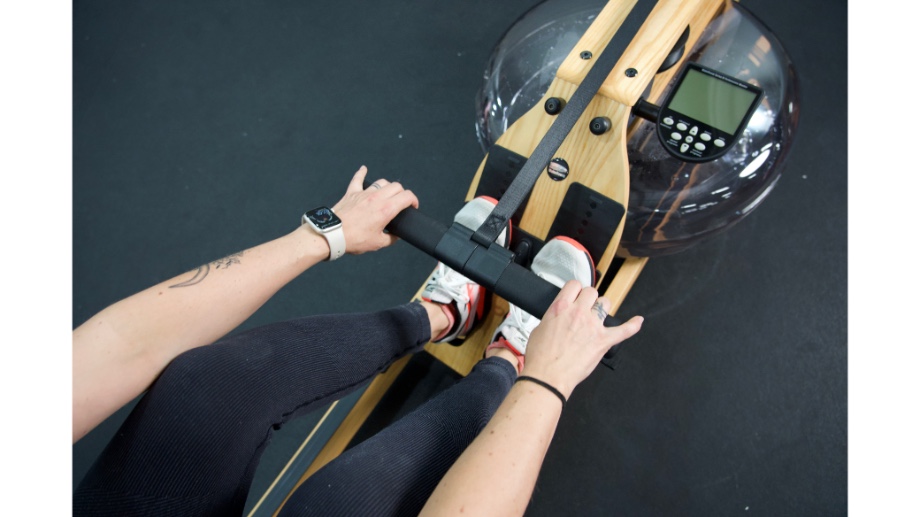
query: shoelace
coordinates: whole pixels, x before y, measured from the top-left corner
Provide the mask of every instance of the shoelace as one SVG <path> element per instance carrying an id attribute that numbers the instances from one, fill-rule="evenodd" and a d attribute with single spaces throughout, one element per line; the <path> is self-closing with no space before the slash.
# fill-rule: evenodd
<path id="1" fill-rule="evenodd" d="M 540 319 L 535 317 L 516 306 L 511 304 L 508 319 L 502 327 L 513 329 L 515 332 L 502 332 L 505 337 L 513 342 L 518 349 L 523 351 L 531 333 L 540 324 Z"/>
<path id="2" fill-rule="evenodd" d="M 514 329 L 514 332 L 502 332 L 505 337 L 513 342 L 518 349 L 524 350 L 532 332 L 542 320 L 526 312 L 514 305 L 510 305 L 508 320 L 502 326 L 507 328 Z M 536 274 L 557 286 L 565 283 L 554 275 L 545 272 L 541 272 Z"/>

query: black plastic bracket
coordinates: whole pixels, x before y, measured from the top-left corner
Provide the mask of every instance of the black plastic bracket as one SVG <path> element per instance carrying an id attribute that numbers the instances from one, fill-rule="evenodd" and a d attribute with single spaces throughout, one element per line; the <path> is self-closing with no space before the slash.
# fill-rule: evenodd
<path id="1" fill-rule="evenodd" d="M 514 252 L 515 258 L 515 262 L 524 267 L 529 268 L 533 258 L 542 248 L 545 244 L 545 242 L 520 228 L 514 228 L 512 233 L 511 248 Z"/>
<path id="2" fill-rule="evenodd" d="M 480 285 L 484 286 L 489 290 L 494 290 L 494 287 L 498 282 L 508 265 L 512 263 L 514 256 L 512 252 L 496 243 L 492 243 L 488 248 L 478 247 L 476 248 L 468 261 L 466 268 L 462 271 L 464 275 L 475 281 Z"/>
<path id="3" fill-rule="evenodd" d="M 650 102 L 645 100 L 645 98 L 641 98 L 631 110 L 631 114 L 653 122 L 657 123 L 660 111 L 660 107 Z"/>
<path id="4" fill-rule="evenodd" d="M 473 230 L 455 222 L 451 225 L 438 243 L 435 249 L 435 255 L 448 266 L 489 290 L 493 290 L 499 279 L 515 256 L 511 251 L 495 243 L 487 247 L 483 247 L 472 240 Z"/>
<path id="5" fill-rule="evenodd" d="M 473 230 L 454 222 L 440 239 L 435 248 L 434 253 L 439 260 L 456 271 L 462 272 L 469 258 L 479 245 L 471 240 Z"/>

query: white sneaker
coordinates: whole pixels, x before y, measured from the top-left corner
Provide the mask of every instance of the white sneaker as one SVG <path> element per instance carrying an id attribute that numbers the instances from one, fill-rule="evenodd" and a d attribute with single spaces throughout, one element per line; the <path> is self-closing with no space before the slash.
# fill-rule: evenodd
<path id="1" fill-rule="evenodd" d="M 455 320 L 454 325 L 443 338 L 435 342 L 439 343 L 452 341 L 459 338 L 465 338 L 474 325 L 476 320 L 482 317 L 485 301 L 485 289 L 460 273 L 439 262 L 433 274 L 429 279 L 422 293 L 422 300 L 444 304 L 451 304 L 454 308 Z M 488 218 L 498 201 L 488 196 L 480 196 L 466 203 L 456 215 L 454 221 L 475 231 Z M 502 231 L 495 242 L 507 248 L 510 241 L 511 224 L 509 220 L 507 229 Z"/>
<path id="2" fill-rule="evenodd" d="M 546 243 L 533 259 L 531 270 L 537 275 L 560 288 L 569 280 L 577 280 L 584 288 L 595 283 L 595 267 L 592 259 L 586 248 L 573 239 L 562 236 L 557 236 Z M 510 310 L 506 318 L 497 328 L 493 335 L 491 348 L 497 343 L 510 349 L 520 360 L 526 352 L 527 343 L 532 332 L 539 324 L 541 320 L 510 303 Z"/>

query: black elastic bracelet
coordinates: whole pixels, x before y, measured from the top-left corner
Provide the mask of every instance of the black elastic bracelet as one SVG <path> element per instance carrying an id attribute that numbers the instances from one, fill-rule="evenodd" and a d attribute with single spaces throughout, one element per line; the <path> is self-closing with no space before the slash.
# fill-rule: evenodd
<path id="1" fill-rule="evenodd" d="M 541 380 L 532 377 L 526 376 L 518 376 L 515 382 L 524 380 L 532 382 L 537 384 L 547 389 L 557 396 L 561 401 L 564 409 L 566 403 L 566 399 L 562 393 L 554 387 L 547 383 Z"/>

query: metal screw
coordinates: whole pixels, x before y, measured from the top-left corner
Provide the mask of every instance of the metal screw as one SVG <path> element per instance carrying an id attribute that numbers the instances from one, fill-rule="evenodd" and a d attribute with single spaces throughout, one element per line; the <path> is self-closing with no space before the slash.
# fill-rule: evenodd
<path id="1" fill-rule="evenodd" d="M 634 68 L 628 68 L 625 72 L 626 76 L 631 78 L 636 76 L 639 72 Z"/>
<path id="2" fill-rule="evenodd" d="M 592 58 L 593 56 L 592 52 L 585 50 L 580 53 L 580 57 L 584 60 L 588 60 Z"/>

